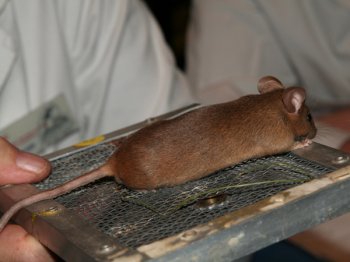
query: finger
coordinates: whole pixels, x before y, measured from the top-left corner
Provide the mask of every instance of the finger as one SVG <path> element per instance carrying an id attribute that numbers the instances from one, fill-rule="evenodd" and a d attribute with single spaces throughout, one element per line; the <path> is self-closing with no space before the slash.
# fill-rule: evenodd
<path id="1" fill-rule="evenodd" d="M 19 150 L 10 143 L 4 138 L 0 137 L 0 185 L 9 184 L 29 183 L 34 182 L 41 180 L 48 175 L 51 169 L 50 163 L 45 159 L 30 153 L 24 152 Z"/>
<path id="2" fill-rule="evenodd" d="M 50 254 L 46 248 L 42 245 L 33 237 L 29 234 L 20 226 L 11 224 L 6 226 L 0 235 L 0 247 L 1 261 L 16 261 L 39 262 L 54 261 L 53 257 Z"/>
<path id="3" fill-rule="evenodd" d="M 350 153 L 350 139 L 346 141 L 341 147 L 341 149 L 343 152 Z"/>

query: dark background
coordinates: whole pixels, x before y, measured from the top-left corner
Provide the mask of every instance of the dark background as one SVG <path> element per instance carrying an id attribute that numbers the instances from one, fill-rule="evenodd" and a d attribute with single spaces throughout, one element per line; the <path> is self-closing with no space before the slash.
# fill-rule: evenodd
<path id="1" fill-rule="evenodd" d="M 186 37 L 187 25 L 189 20 L 191 4 L 191 0 L 144 0 L 150 10 L 158 21 L 167 42 L 170 47 L 174 53 L 177 64 L 180 69 L 185 70 L 186 66 L 185 61 L 185 51 Z"/>

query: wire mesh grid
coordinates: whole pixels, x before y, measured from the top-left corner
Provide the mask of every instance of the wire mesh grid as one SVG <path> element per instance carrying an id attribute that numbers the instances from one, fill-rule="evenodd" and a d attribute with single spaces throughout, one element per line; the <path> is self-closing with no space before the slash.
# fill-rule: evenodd
<path id="1" fill-rule="evenodd" d="M 79 215 L 104 233 L 115 238 L 119 245 L 133 248 L 156 241 L 210 221 L 215 218 L 254 203 L 288 188 L 320 176 L 333 170 L 301 158 L 291 153 L 251 160 L 219 171 L 205 178 L 174 187 L 148 191 L 133 191 L 115 183 L 112 178 L 105 178 L 75 190 L 69 194 L 56 198 L 58 202 Z M 49 178 L 35 185 L 40 189 L 45 189 L 53 187 L 73 178 L 96 168 L 101 165 L 117 150 L 113 144 L 101 144 L 72 155 L 57 159 L 52 161 L 53 171 Z"/>

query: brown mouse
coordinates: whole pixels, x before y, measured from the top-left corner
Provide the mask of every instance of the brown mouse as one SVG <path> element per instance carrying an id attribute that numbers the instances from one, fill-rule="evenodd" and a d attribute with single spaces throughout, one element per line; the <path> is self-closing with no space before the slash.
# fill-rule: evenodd
<path id="1" fill-rule="evenodd" d="M 209 175 L 215 171 L 248 159 L 271 155 L 289 151 L 293 149 L 309 145 L 316 134 L 316 129 L 308 108 L 305 104 L 306 93 L 302 87 L 293 87 L 285 88 L 278 79 L 271 76 L 267 76 L 260 79 L 258 85 L 259 95 L 248 95 L 231 102 L 202 107 L 172 119 L 157 122 L 139 130 L 124 141 L 119 148 L 102 167 L 55 188 L 50 190 L 44 191 L 20 201 L 10 208 L 0 220 L 0 232 L 13 214 L 24 207 L 42 200 L 50 199 L 69 192 L 74 189 L 106 176 L 114 176 L 116 181 L 132 189 L 153 189 L 177 185 Z"/>

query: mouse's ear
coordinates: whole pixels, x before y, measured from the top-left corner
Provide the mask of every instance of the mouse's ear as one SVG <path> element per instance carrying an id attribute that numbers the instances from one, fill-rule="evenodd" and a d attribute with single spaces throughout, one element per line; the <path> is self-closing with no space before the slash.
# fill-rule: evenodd
<path id="1" fill-rule="evenodd" d="M 282 83 L 276 78 L 272 76 L 265 76 L 260 79 L 258 83 L 258 90 L 260 94 L 266 93 L 278 89 L 283 89 L 284 87 Z"/>
<path id="2" fill-rule="evenodd" d="M 297 114 L 299 110 L 302 106 L 306 98 L 306 93 L 304 88 L 298 87 L 292 87 L 285 89 L 283 93 L 283 102 L 285 106 L 285 107 L 289 113 Z"/>

